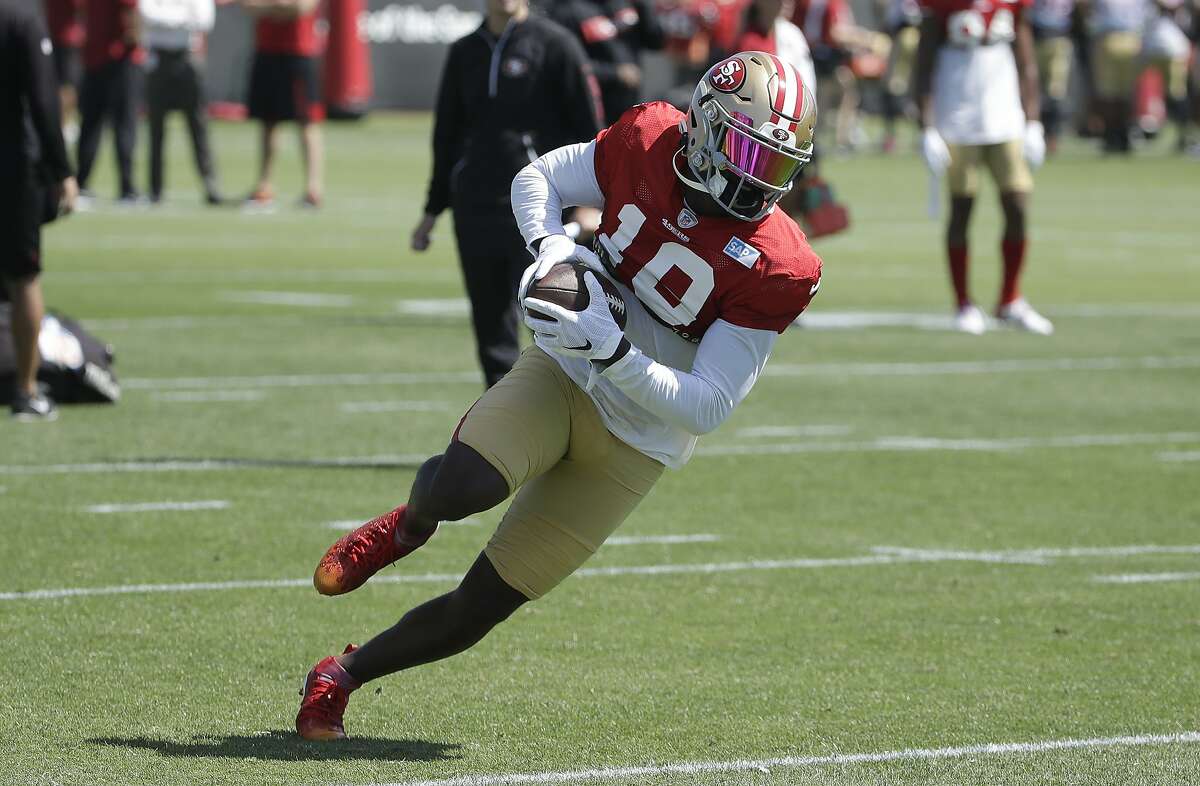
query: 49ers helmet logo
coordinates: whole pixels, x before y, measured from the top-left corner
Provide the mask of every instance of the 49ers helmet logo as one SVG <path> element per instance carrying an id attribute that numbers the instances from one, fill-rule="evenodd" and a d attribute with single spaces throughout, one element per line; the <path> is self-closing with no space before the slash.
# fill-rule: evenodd
<path id="1" fill-rule="evenodd" d="M 716 90 L 727 93 L 733 93 L 742 87 L 746 78 L 746 68 L 739 58 L 733 57 L 721 62 L 714 66 L 709 75 L 709 83 Z"/>

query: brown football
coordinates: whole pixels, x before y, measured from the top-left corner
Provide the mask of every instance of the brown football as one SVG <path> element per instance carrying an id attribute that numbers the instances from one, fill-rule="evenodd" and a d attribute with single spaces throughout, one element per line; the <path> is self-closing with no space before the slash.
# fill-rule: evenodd
<path id="1" fill-rule="evenodd" d="M 585 310 L 588 306 L 590 297 L 583 275 L 589 269 L 582 265 L 570 262 L 563 262 L 553 265 L 545 276 L 533 282 L 527 290 L 527 296 L 537 298 L 576 312 Z M 620 329 L 624 330 L 626 325 L 626 305 L 616 286 L 603 275 L 595 274 L 604 290 L 609 310 Z M 527 309 L 530 314 L 536 317 L 549 319 L 550 317 L 533 309 Z"/>

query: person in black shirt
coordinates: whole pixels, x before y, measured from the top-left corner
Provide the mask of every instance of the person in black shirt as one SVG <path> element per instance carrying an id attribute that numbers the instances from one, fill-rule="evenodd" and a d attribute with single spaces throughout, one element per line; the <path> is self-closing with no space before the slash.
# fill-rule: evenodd
<path id="1" fill-rule="evenodd" d="M 71 210 L 78 192 L 61 131 L 58 89 L 51 42 L 40 18 L 27 0 L 0 0 L 0 103 L 0 232 L 0 272 L 5 294 L 12 302 L 11 322 L 17 367 L 16 389 L 11 404 L 13 416 L 22 419 L 51 419 L 56 415 L 53 403 L 37 391 L 38 339 L 44 309 L 40 284 L 41 261 L 40 234 L 41 224 Z"/>
<path id="2" fill-rule="evenodd" d="M 640 51 L 661 49 L 665 41 L 663 29 L 649 0 L 551 0 L 546 4 L 549 17 L 575 33 L 584 46 L 601 89 L 606 123 L 613 123 L 627 110 L 640 100 L 642 77 L 640 62 Z"/>
<path id="3" fill-rule="evenodd" d="M 412 234 L 411 247 L 418 253 L 427 249 L 438 214 L 451 206 L 466 288 L 470 300 L 479 358 L 488 387 L 504 377 L 519 355 L 516 293 L 521 275 L 531 259 L 515 223 L 510 204 L 510 185 L 517 172 L 541 154 L 568 143 L 591 140 L 602 126 L 599 92 L 582 47 L 566 29 L 529 13 L 528 0 L 487 0 L 485 19 L 480 28 L 451 45 L 441 78 L 433 133 L 433 168 L 424 215 Z"/>

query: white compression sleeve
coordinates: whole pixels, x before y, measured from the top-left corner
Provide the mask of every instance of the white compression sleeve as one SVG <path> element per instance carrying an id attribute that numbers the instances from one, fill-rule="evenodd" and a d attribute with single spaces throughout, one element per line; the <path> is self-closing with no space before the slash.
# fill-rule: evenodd
<path id="1" fill-rule="evenodd" d="M 739 327 L 718 319 L 708 330 L 701 341 L 690 373 L 671 368 L 652 360 L 635 347 L 623 358 L 604 371 L 603 375 L 640 406 L 671 424 L 695 435 L 707 434 L 721 424 L 750 391 L 764 367 L 778 335 L 775 331 Z"/>
<path id="2" fill-rule="evenodd" d="M 528 245 L 541 237 L 564 234 L 561 218 L 562 208 L 578 206 L 603 208 L 604 196 L 597 182 L 594 160 L 595 142 L 568 145 L 549 152 L 523 168 L 513 179 L 510 195 L 513 212 L 519 229 Z"/>

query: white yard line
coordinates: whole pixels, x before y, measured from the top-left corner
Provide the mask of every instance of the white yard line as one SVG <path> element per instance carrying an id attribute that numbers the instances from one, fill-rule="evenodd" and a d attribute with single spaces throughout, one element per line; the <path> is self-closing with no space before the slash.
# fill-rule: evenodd
<path id="1" fill-rule="evenodd" d="M 395 303 L 396 312 L 407 315 L 453 317 L 466 317 L 470 313 L 468 301 L 464 298 L 449 298 L 447 299 L 410 299 L 400 300 Z"/>
<path id="2" fill-rule="evenodd" d="M 763 560 L 724 563 L 668 564 L 637 566 L 615 566 L 603 568 L 585 568 L 575 572 L 572 577 L 585 578 L 637 575 L 709 574 L 731 572 L 790 569 L 813 569 L 837 567 L 854 567 L 928 561 L 922 558 L 884 555 L 870 555 L 857 557 L 822 559 Z M 299 587 L 311 586 L 311 578 L 298 579 L 256 580 L 125 585 L 81 588 L 61 588 L 0 593 L 0 601 L 32 600 L 111 595 Z M 449 583 L 461 580 L 461 574 L 396 574 L 373 576 L 371 584 Z"/>
<path id="3" fill-rule="evenodd" d="M 830 558 L 799 558 L 772 560 L 751 560 L 716 563 L 670 563 L 635 566 L 616 566 L 584 568 L 573 574 L 572 578 L 598 578 L 629 575 L 644 576 L 699 574 L 778 570 L 798 570 L 962 561 L 1021 562 L 1037 565 L 1052 557 L 1127 556 L 1150 554 L 1200 554 L 1200 545 L 1163 546 L 1150 544 L 1113 547 L 1057 548 L 980 552 L 921 549 L 881 546 L 868 555 Z M 48 589 L 0 593 L 0 600 L 36 600 L 84 596 L 295 587 L 308 586 L 310 579 L 280 579 L 169 584 L 120 585 L 104 587 Z M 395 573 L 373 577 L 372 584 L 444 583 L 460 580 L 460 574 L 412 574 Z"/>
<path id="4" fill-rule="evenodd" d="M 175 403 L 209 403 L 250 402 L 263 400 L 266 394 L 263 390 L 232 390 L 226 391 L 210 390 L 208 391 L 176 391 L 158 392 L 151 395 L 154 400 Z"/>
<path id="5" fill-rule="evenodd" d="M 786 756 L 766 759 L 686 762 L 644 766 L 611 767 L 530 773 L 468 775 L 454 778 L 395 782 L 370 786 L 503 786 L 509 784 L 557 784 L 641 778 L 664 775 L 692 776 L 710 773 L 749 772 L 768 772 L 772 769 L 788 769 L 882 763 L 902 761 L 952 759 L 985 756 L 1027 755 L 1046 752 L 1105 748 L 1163 746 L 1200 743 L 1200 732 L 1189 731 L 1170 734 L 1148 734 L 1100 738 L 1066 739 L 1011 743 L 986 743 L 976 745 L 860 753 L 840 753 L 812 756 Z"/>
<path id="6" fill-rule="evenodd" d="M 721 456 L 820 453 L 901 452 L 949 451 L 998 452 L 1042 448 L 1072 448 L 1190 443 L 1200 442 L 1200 432 L 1168 432 L 1159 434 L 1100 434 L 1037 438 L 1029 437 L 998 439 L 951 439 L 908 436 L 884 437 L 866 441 L 775 443 L 744 445 L 710 445 L 697 447 L 696 456 Z"/>
<path id="7" fill-rule="evenodd" d="M 353 414 L 373 414 L 403 412 L 425 412 L 446 411 L 454 408 L 449 402 L 437 400 L 393 400 L 389 401 L 377 401 L 347 402 L 340 405 L 339 410 L 344 413 Z"/>
<path id="8" fill-rule="evenodd" d="M 889 376 L 962 375 L 1073 370 L 1090 371 L 1185 369 L 1200 367 L 1200 355 L 1174 356 L 1020 359 L 973 361 L 874 363 L 779 364 L 766 366 L 764 374 L 769 377 L 855 376 Z M 482 379 L 477 371 L 445 371 L 437 372 L 354 373 L 195 377 L 129 378 L 121 381 L 126 390 L 203 389 L 241 387 L 261 388 L 266 387 L 379 386 L 406 384 L 479 383 Z"/>
<path id="9" fill-rule="evenodd" d="M 136 513 L 142 512 L 220 510 L 230 508 L 231 502 L 223 500 L 203 500 L 199 501 L 123 503 L 97 504 L 84 507 L 85 512 L 96 514 Z"/>
<path id="10" fill-rule="evenodd" d="M 1158 460 L 1173 462 L 1187 462 L 1200 461 L 1200 451 L 1171 451 L 1159 453 L 1157 456 Z"/>
<path id="11" fill-rule="evenodd" d="M 448 371 L 441 372 L 352 373 L 340 374 L 306 374 L 250 376 L 151 378 L 131 378 L 122 380 L 122 387 L 128 390 L 210 389 L 278 387 L 368 386 L 377 385 L 467 383 L 478 383 L 482 381 L 481 375 L 474 371 Z"/>
<path id="12" fill-rule="evenodd" d="M 918 557 L 933 561 L 971 561 L 997 563 L 1047 565 L 1060 558 L 1113 558 L 1148 555 L 1200 555 L 1200 545 L 1167 546 L 1146 544 L 1109 547 L 1077 547 L 990 551 L 930 549 L 884 546 L 873 547 L 872 552 L 878 554 Z"/>
<path id="13" fill-rule="evenodd" d="M 358 467 L 418 465 L 428 459 L 429 453 L 417 454 L 396 454 L 368 456 L 297 459 L 218 459 L 138 460 L 68 464 L 28 465 L 0 465 L 0 475 L 93 474 L 118 473 L 224 471 L 304 466 L 321 467 Z"/>
<path id="14" fill-rule="evenodd" d="M 271 305 L 328 308 L 344 308 L 354 305 L 355 299 L 352 295 L 323 293 L 266 291 L 225 291 L 220 293 L 220 299 L 226 302 Z"/>
<path id="15" fill-rule="evenodd" d="M 1059 449 L 1200 443 L 1200 432 L 1169 432 L 1156 434 L 1091 434 L 1041 438 L 1031 437 L 999 439 L 951 439 L 911 436 L 883 437 L 866 441 L 848 441 L 712 445 L 699 447 L 695 453 L 699 457 L 824 453 L 915 452 L 941 451 L 998 452 L 1032 449 Z M 0 465 L 0 476 L 88 473 L 195 471 L 219 471 L 282 467 L 327 466 L 363 467 L 419 464 L 429 457 L 429 453 L 324 458 L 258 459 L 177 459 L 161 461 L 139 460 L 69 464 L 22 465 Z"/>
<path id="16" fill-rule="evenodd" d="M 1179 356 L 1102 357 L 1082 358 L 1040 358 L 962 361 L 800 364 L 767 364 L 763 375 L 769 377 L 854 376 L 927 376 L 1068 371 L 1102 371 L 1188 369 L 1200 367 L 1200 355 Z"/>
<path id="17" fill-rule="evenodd" d="M 343 531 L 344 532 L 356 528 L 370 519 L 338 520 L 326 522 L 322 525 L 328 529 Z M 478 526 L 484 523 L 482 520 L 474 517 L 469 517 L 453 522 L 441 522 L 441 526 Z"/>
<path id="18" fill-rule="evenodd" d="M 1100 583 L 1125 584 L 1169 582 L 1200 580 L 1200 572 L 1165 572 L 1163 573 L 1123 574 L 1107 575 L 1098 575 L 1093 577 L 1093 581 Z"/>
<path id="19" fill-rule="evenodd" d="M 616 536 L 608 538 L 603 545 L 607 546 L 612 545 L 616 546 L 625 545 L 660 544 L 706 543 L 720 541 L 720 536 L 713 534 L 688 534 L 682 535 Z"/>
<path id="20" fill-rule="evenodd" d="M 779 438 L 792 437 L 843 436 L 852 432 L 853 428 L 848 425 L 839 425 L 829 424 L 827 425 L 766 426 L 749 427 L 737 429 L 733 435 L 735 439 Z"/>

